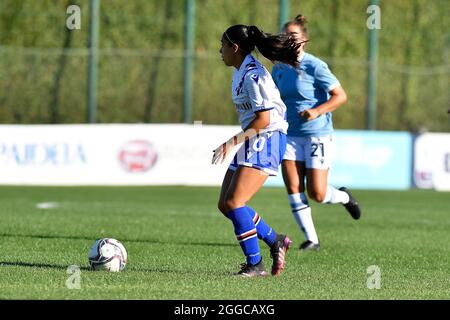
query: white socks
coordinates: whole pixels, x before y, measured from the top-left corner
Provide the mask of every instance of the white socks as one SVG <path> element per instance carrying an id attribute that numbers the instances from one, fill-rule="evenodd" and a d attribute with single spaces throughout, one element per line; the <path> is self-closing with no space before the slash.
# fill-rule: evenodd
<path id="1" fill-rule="evenodd" d="M 314 225 L 312 218 L 311 212 L 311 208 L 309 206 L 308 201 L 304 193 L 297 193 L 295 194 L 289 194 L 288 196 L 292 211 L 292 213 L 298 225 L 305 235 L 306 240 L 308 240 L 316 244 L 320 243 L 319 242 Z"/>
<path id="2" fill-rule="evenodd" d="M 337 189 L 332 186 L 328 185 L 327 187 L 327 191 L 324 199 L 321 203 L 331 203 L 329 204 L 340 203 L 345 204 L 349 202 L 349 197 L 347 193 L 343 191 L 341 191 Z"/>
<path id="3" fill-rule="evenodd" d="M 319 243 L 318 237 L 316 232 L 312 218 L 311 212 L 306 195 L 303 193 L 297 193 L 295 194 L 289 194 L 288 196 L 291 207 L 292 213 L 298 225 L 305 235 L 306 240 L 308 240 L 316 244 Z M 321 203 L 330 203 L 328 204 L 340 203 L 345 204 L 349 202 L 349 197 L 347 193 L 339 190 L 332 186 L 328 185 L 326 194 L 324 199 Z"/>

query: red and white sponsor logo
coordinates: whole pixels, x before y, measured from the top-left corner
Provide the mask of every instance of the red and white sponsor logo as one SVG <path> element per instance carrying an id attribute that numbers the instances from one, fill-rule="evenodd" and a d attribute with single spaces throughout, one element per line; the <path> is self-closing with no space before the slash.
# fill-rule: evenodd
<path id="1" fill-rule="evenodd" d="M 155 148 L 149 141 L 143 140 L 134 140 L 130 141 L 123 146 L 119 153 L 119 160 L 122 166 L 126 171 L 133 172 L 145 172 L 151 169 L 155 165 L 158 156 Z"/>

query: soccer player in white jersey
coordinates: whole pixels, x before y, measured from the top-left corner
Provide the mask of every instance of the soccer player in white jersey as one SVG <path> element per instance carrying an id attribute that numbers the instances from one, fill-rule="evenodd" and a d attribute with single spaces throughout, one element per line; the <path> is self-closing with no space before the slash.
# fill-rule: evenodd
<path id="1" fill-rule="evenodd" d="M 272 76 L 280 91 L 283 100 L 287 107 L 287 120 L 289 125 L 286 150 L 282 162 L 283 177 L 287 190 L 292 212 L 297 223 L 307 239 L 300 246 L 300 250 L 320 250 L 319 240 L 312 220 L 311 211 L 305 191 L 305 176 L 308 196 L 319 203 L 342 203 L 354 219 L 359 219 L 361 214 L 359 204 L 346 187 L 338 189 L 328 184 L 328 172 L 330 167 L 333 147 L 332 138 L 333 129 L 331 112 L 335 110 L 347 101 L 346 93 L 335 76 L 331 72 L 325 62 L 304 51 L 308 36 L 305 17 L 299 14 L 294 20 L 285 24 L 284 29 L 285 33 L 295 37 L 299 46 L 299 65 L 295 67 L 280 63 L 275 65 L 272 71 Z"/>
<path id="2" fill-rule="evenodd" d="M 251 53 L 256 47 L 262 55 L 272 61 L 276 60 L 293 65 L 297 63 L 298 46 L 293 38 L 285 34 L 271 35 L 263 32 L 255 26 L 235 25 L 228 28 L 222 36 L 220 52 L 225 65 L 235 67 L 232 83 L 232 98 L 238 112 L 242 131 L 218 147 L 214 152 L 212 163 L 222 163 L 235 145 L 242 143 L 224 177 L 218 205 L 219 210 L 232 221 L 235 234 L 246 257 L 246 261 L 237 275 L 250 277 L 267 275 L 263 264 L 258 242 L 258 238 L 264 241 L 269 247 L 273 261 L 271 273 L 278 276 L 285 266 L 285 255 L 292 241 L 285 235 L 276 233 L 247 203 L 263 185 L 269 175 L 276 175 L 285 150 L 287 122 L 285 120 L 286 107 L 283 102 L 270 74 L 266 69 Z"/>

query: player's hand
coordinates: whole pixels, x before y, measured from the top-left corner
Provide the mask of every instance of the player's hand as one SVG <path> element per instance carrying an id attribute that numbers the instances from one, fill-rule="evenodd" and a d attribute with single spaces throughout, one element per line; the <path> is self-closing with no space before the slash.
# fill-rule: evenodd
<path id="1" fill-rule="evenodd" d="M 223 163 L 233 147 L 233 145 L 227 142 L 226 142 L 222 144 L 213 151 L 212 164 L 214 164 L 214 165 Z"/>
<path id="2" fill-rule="evenodd" d="M 304 118 L 308 121 L 314 120 L 315 119 L 321 115 L 317 109 L 308 109 L 299 113 L 300 116 Z"/>

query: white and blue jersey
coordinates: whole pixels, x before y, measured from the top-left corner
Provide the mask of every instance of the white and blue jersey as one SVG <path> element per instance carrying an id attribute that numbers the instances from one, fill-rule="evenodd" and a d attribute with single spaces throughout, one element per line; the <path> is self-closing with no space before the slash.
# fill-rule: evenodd
<path id="1" fill-rule="evenodd" d="M 270 175 L 277 175 L 279 166 L 286 148 L 286 134 L 288 125 L 286 120 L 286 107 L 274 82 L 271 75 L 264 66 L 249 53 L 245 58 L 239 70 L 234 71 L 232 83 L 232 98 L 237 110 L 239 114 L 239 120 L 243 130 L 247 129 L 251 123 L 256 117 L 256 113 L 269 110 L 270 114 L 270 122 L 267 128 L 257 135 L 248 140 L 246 140 L 237 152 L 229 168 L 234 171 L 240 165 L 251 167 L 261 170 Z"/>
<path id="2" fill-rule="evenodd" d="M 283 63 L 277 63 L 273 68 L 272 73 L 273 79 L 278 87 L 282 98 L 287 107 L 287 119 L 289 127 L 287 132 L 288 136 L 307 137 L 317 137 L 331 135 L 333 131 L 332 118 L 331 112 L 322 115 L 313 120 L 308 121 L 304 118 L 299 116 L 299 112 L 317 107 L 330 99 L 329 91 L 340 86 L 339 82 L 329 69 L 327 64 L 321 60 L 310 54 L 306 53 L 299 60 L 299 66 L 295 68 Z"/>
<path id="3" fill-rule="evenodd" d="M 242 129 L 246 129 L 256 117 L 255 112 L 270 110 L 270 123 L 266 131 L 279 131 L 286 133 L 288 125 L 286 121 L 286 107 L 274 82 L 271 75 L 263 65 L 250 54 L 248 54 L 243 61 L 239 70 L 234 71 L 232 83 L 232 99 L 239 114 L 239 119 Z"/>

